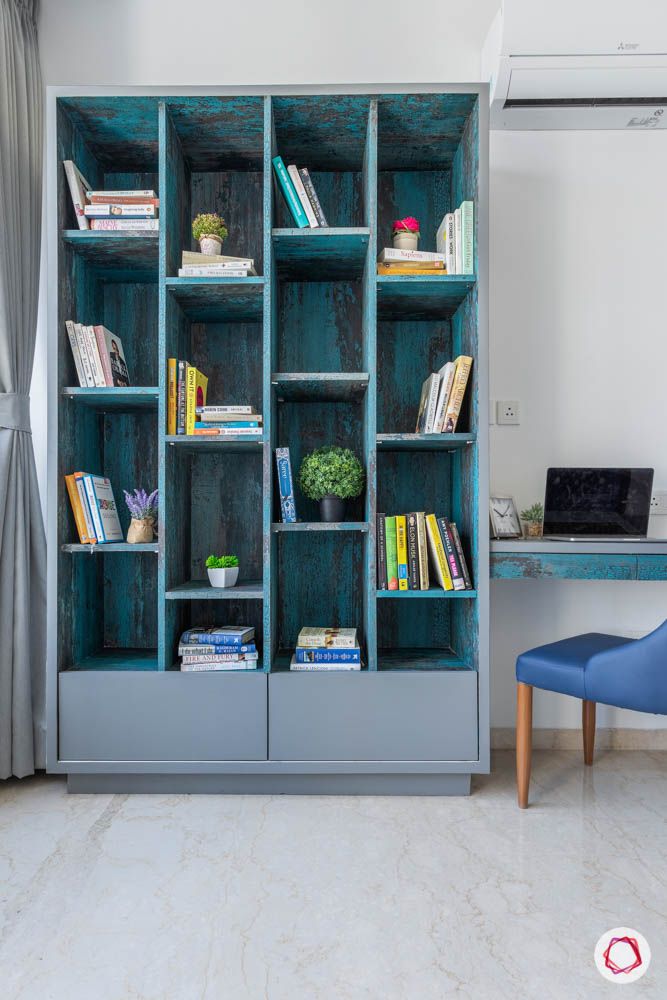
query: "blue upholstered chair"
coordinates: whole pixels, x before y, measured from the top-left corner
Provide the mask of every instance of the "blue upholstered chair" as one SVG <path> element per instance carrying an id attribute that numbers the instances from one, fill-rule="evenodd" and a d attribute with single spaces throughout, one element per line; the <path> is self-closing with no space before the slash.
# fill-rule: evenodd
<path id="1" fill-rule="evenodd" d="M 595 732 L 595 710 L 597 702 L 617 707 L 658 714 L 667 714 L 667 620 L 653 632 L 639 640 L 597 633 L 588 633 L 535 648 L 520 655 L 516 665 L 517 689 L 517 713 L 516 752 L 518 801 L 521 808 L 527 808 L 529 791 L 532 743 L 532 694 L 535 687 L 573 696 L 582 700 L 583 747 L 585 764 L 591 765 L 593 761 Z"/>

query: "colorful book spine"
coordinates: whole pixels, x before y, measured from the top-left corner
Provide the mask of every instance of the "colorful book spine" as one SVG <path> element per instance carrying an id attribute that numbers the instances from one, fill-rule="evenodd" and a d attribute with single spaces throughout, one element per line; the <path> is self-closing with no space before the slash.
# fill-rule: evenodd
<path id="1" fill-rule="evenodd" d="M 419 567 L 420 590 L 428 590 L 430 584 L 428 566 L 428 553 L 426 529 L 425 516 L 425 512 L 416 512 L 417 524 L 418 547 Z"/>
<path id="2" fill-rule="evenodd" d="M 453 590 L 453 585 L 449 568 L 446 556 L 442 542 L 436 518 L 434 514 L 427 514 L 426 521 L 427 532 L 433 567 L 440 586 L 447 591 Z"/>
<path id="3" fill-rule="evenodd" d="M 450 527 L 453 539 L 464 580 L 465 585 L 465 589 L 469 590 L 473 589 L 472 582 L 459 533 L 455 523 L 450 522 Z"/>
<path id="4" fill-rule="evenodd" d="M 320 226 L 324 228 L 328 228 L 328 223 L 320 202 L 310 174 L 307 168 L 300 168 L 299 173 L 316 217 Z"/>
<path id="5" fill-rule="evenodd" d="M 93 326 L 87 325 L 83 325 L 83 331 L 92 371 L 95 387 L 103 388 L 107 385 L 96 336 Z"/>
<path id="6" fill-rule="evenodd" d="M 254 428 L 230 428 L 225 424 L 220 427 L 206 428 L 193 428 L 191 432 L 191 436 L 208 436 L 210 437 L 237 436 L 241 435 L 255 437 L 261 437 L 263 433 L 262 427 Z"/>
<path id="7" fill-rule="evenodd" d="M 88 534 L 86 523 L 76 482 L 75 476 L 71 474 L 64 477 L 69 498 L 80 542 L 85 544 L 97 541 L 95 536 L 91 538 Z"/>
<path id="8" fill-rule="evenodd" d="M 109 478 L 84 474 L 83 478 L 96 535 L 101 543 L 120 541 L 123 537 L 120 527 L 116 505 Z"/>
<path id="9" fill-rule="evenodd" d="M 359 647 L 346 649 L 303 648 L 299 647 L 295 651 L 294 655 L 297 663 L 360 663 L 361 659 L 361 651 Z"/>
<path id="10" fill-rule="evenodd" d="M 177 392 L 177 435 L 185 434 L 186 395 L 186 374 L 188 366 L 188 361 L 178 360 L 178 367 Z"/>
<path id="11" fill-rule="evenodd" d="M 381 252 L 378 258 L 378 262 L 382 263 L 408 261 L 420 261 L 424 262 L 445 261 L 445 255 L 436 252 L 400 249 L 385 247 Z"/>
<path id="12" fill-rule="evenodd" d="M 456 360 L 456 368 L 452 387 L 447 405 L 443 430 L 444 433 L 454 433 L 459 419 L 473 361 L 471 356 L 459 356 Z"/>
<path id="13" fill-rule="evenodd" d="M 460 569 L 452 536 L 450 531 L 448 522 L 446 518 L 442 517 L 437 519 L 438 525 L 443 546 L 447 560 L 454 590 L 465 590 L 465 585 L 462 573 Z"/>
<path id="14" fill-rule="evenodd" d="M 376 546 L 377 590 L 386 590 L 388 585 L 387 574 L 386 547 L 386 515 L 383 513 L 377 513 L 377 519 Z"/>
<path id="15" fill-rule="evenodd" d="M 396 516 L 387 516 L 385 520 L 386 553 L 387 569 L 387 590 L 394 591 L 399 589 L 397 551 L 397 541 L 396 520 Z"/>
<path id="16" fill-rule="evenodd" d="M 88 354 L 87 339 L 84 334 L 84 329 L 82 324 L 78 323 L 74 323 L 75 333 L 79 349 L 85 376 L 85 383 L 86 387 L 94 387 L 95 385 L 90 359 Z"/>
<path id="17" fill-rule="evenodd" d="M 411 512 L 406 517 L 407 547 L 408 583 L 408 589 L 413 590 L 420 590 L 420 585 L 418 544 L 417 529 L 417 516 L 415 512 Z"/>
<path id="18" fill-rule="evenodd" d="M 432 265 L 425 265 L 420 267 L 405 263 L 399 264 L 385 263 L 387 264 L 379 263 L 376 269 L 378 275 L 437 276 L 445 276 L 446 272 L 444 266 L 436 263 Z"/>
<path id="19" fill-rule="evenodd" d="M 100 231 L 121 231 L 125 230 L 148 231 L 158 231 L 159 227 L 159 220 L 153 219 L 102 219 L 96 218 L 90 220 L 90 229 Z"/>
<path id="20" fill-rule="evenodd" d="M 238 279 L 248 277 L 248 270 L 239 268 L 214 269 L 203 266 L 191 266 L 184 268 L 180 268 L 178 272 L 178 277 L 190 278 L 191 277 L 204 277 L 219 279 Z"/>
<path id="21" fill-rule="evenodd" d="M 229 405 L 225 406 L 219 405 L 210 405 L 206 406 L 198 406 L 195 413 L 208 416 L 216 414 L 252 414 L 252 407 L 249 405 Z"/>
<path id="22" fill-rule="evenodd" d="M 203 644 L 187 644 L 181 643 L 178 648 L 178 656 L 191 655 L 214 655 L 232 653 L 236 654 L 243 653 L 249 654 L 258 652 L 255 643 L 245 644 L 239 646 L 223 645 L 217 645 L 209 643 Z"/>
<path id="23" fill-rule="evenodd" d="M 315 663 L 310 662 L 304 663 L 299 662 L 293 655 L 290 664 L 290 670 L 299 671 L 318 671 L 322 672 L 331 671 L 357 671 L 361 669 L 361 664 L 353 662 Z"/>
<path id="24" fill-rule="evenodd" d="M 167 435 L 176 435 L 177 386 L 177 359 L 173 358 L 168 358 L 167 365 Z"/>
<path id="25" fill-rule="evenodd" d="M 398 591 L 409 590 L 408 577 L 407 550 L 406 519 L 405 515 L 396 515 L 396 541 L 397 553 L 398 575 Z"/>
<path id="26" fill-rule="evenodd" d="M 67 320 L 65 324 L 75 366 L 77 376 L 80 387 L 87 387 L 87 382 L 85 372 L 83 366 L 74 324 L 72 320 Z"/>
<path id="27" fill-rule="evenodd" d="M 277 180 L 285 200 L 295 223 L 298 228 L 309 228 L 308 218 L 299 200 L 294 186 L 282 159 L 280 156 L 275 156 L 272 161 Z"/>
<path id="28" fill-rule="evenodd" d="M 115 190 L 87 190 L 86 194 L 88 201 L 107 201 L 121 199 L 133 199 L 145 201 L 157 201 L 157 196 L 155 191 L 150 189 L 143 189 Z"/>
<path id="29" fill-rule="evenodd" d="M 106 204 L 110 202 L 121 205 L 131 205 L 148 204 L 158 209 L 160 200 L 156 197 L 144 197 L 130 193 L 108 192 L 102 193 L 93 193 L 87 196 L 90 203 L 95 205 Z"/>
<path id="30" fill-rule="evenodd" d="M 99 543 L 103 543 L 107 541 L 104 533 L 104 529 L 98 508 L 92 476 L 84 473 L 83 482 L 94 527 L 96 537 Z"/>
<path id="31" fill-rule="evenodd" d="M 208 663 L 237 662 L 245 661 L 246 662 L 256 662 L 258 658 L 258 654 L 228 653 L 217 653 L 213 654 L 186 654 L 182 656 L 182 664 L 199 663 Z"/>
<path id="32" fill-rule="evenodd" d="M 308 220 L 310 228 L 318 228 L 319 224 L 312 206 L 309 199 L 302 180 L 296 165 L 289 165 L 288 170 L 289 177 L 292 181 L 295 191 Z"/>
<path id="33" fill-rule="evenodd" d="M 474 273 L 474 203 L 470 200 L 462 201 L 461 208 L 462 262 L 462 273 L 467 275 Z"/>
<path id="34" fill-rule="evenodd" d="M 256 660 L 224 661 L 215 663 L 201 662 L 185 663 L 181 665 L 181 672 L 198 672 L 254 670 L 258 669 L 258 664 Z"/>
<path id="35" fill-rule="evenodd" d="M 86 532 L 89 542 L 93 544 L 99 541 L 93 521 L 84 481 L 84 472 L 75 472 L 74 475 L 76 486 L 86 526 Z"/>
<path id="36" fill-rule="evenodd" d="M 279 493 L 282 523 L 296 523 L 297 516 L 289 448 L 276 448 L 276 461 L 278 489 Z"/>
<path id="37" fill-rule="evenodd" d="M 85 206 L 84 211 L 85 216 L 90 219 L 95 218 L 111 218 L 134 219 L 155 218 L 157 214 L 155 206 L 149 203 L 137 203 L 123 204 L 118 202 L 112 203 L 101 203 L 97 202 Z"/>
<path id="38" fill-rule="evenodd" d="M 222 427 L 220 422 L 211 422 L 195 420 L 194 429 L 214 429 L 219 430 L 227 428 L 233 429 L 252 428 L 256 428 L 260 426 L 257 421 L 228 421 L 224 422 L 224 428 Z"/>
<path id="39" fill-rule="evenodd" d="M 239 647 L 247 644 L 247 640 L 254 637 L 254 630 L 245 630 L 253 632 L 253 635 L 245 635 L 241 632 L 225 631 L 208 632 L 197 629 L 189 629 L 182 634 L 180 640 L 180 645 L 206 645 Z"/>

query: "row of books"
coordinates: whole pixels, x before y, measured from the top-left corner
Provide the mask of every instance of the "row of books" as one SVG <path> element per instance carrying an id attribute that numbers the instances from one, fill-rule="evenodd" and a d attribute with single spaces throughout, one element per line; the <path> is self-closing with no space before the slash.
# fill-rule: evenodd
<path id="1" fill-rule="evenodd" d="M 442 366 L 438 372 L 432 372 L 424 382 L 422 388 L 415 431 L 422 434 L 455 433 L 473 362 L 473 357 L 462 355 Z"/>
<path id="2" fill-rule="evenodd" d="M 130 387 L 129 375 L 121 339 L 102 325 L 84 325 L 67 319 L 65 324 L 80 387 Z"/>
<path id="3" fill-rule="evenodd" d="M 361 670 L 361 651 L 357 636 L 357 630 L 353 628 L 331 628 L 303 627 L 298 635 L 297 646 L 290 662 L 290 670 L 298 671 L 315 670 L 327 671 L 332 670 Z"/>
<path id="4" fill-rule="evenodd" d="M 191 672 L 253 670 L 257 669 L 259 656 L 255 642 L 255 629 L 251 626 L 239 626 L 225 625 L 207 628 L 201 627 L 190 628 L 183 632 L 180 638 L 178 652 L 180 659 L 180 668 L 182 672 Z"/>
<path id="5" fill-rule="evenodd" d="M 112 487 L 109 478 L 84 472 L 75 472 L 64 477 L 80 542 L 84 544 L 94 544 L 121 541 L 123 537 Z"/>
<path id="6" fill-rule="evenodd" d="M 238 257 L 223 255 L 209 255 L 198 252 L 182 251 L 182 264 L 178 272 L 178 277 L 200 277 L 239 278 L 258 275 L 254 265 L 254 259 L 246 257 Z"/>
<path id="7" fill-rule="evenodd" d="M 388 516 L 380 512 L 377 516 L 377 590 L 397 590 L 402 591 L 435 589 L 431 575 L 445 591 L 472 590 L 472 583 L 457 526 L 446 518 L 422 512 L 412 512 L 404 515 Z"/>
<path id="8" fill-rule="evenodd" d="M 275 156 L 272 161 L 277 182 L 295 224 L 299 228 L 325 228 L 329 225 L 321 205 L 309 172 L 307 168 L 299 168 L 293 164 L 286 167 L 281 156 Z"/>
<path id="9" fill-rule="evenodd" d="M 123 189 L 119 190 L 94 190 L 72 160 L 64 160 L 63 164 L 79 230 L 143 230 L 150 231 L 159 229 L 159 201 L 154 190 Z"/>
<path id="10" fill-rule="evenodd" d="M 240 434 L 261 437 L 263 418 L 249 404 L 207 405 L 208 377 L 186 361 L 169 357 L 167 365 L 167 434 L 172 435 L 177 434 L 212 436 L 236 436 Z"/>
<path id="11" fill-rule="evenodd" d="M 447 274 L 474 274 L 474 204 L 472 200 L 464 200 L 459 207 L 453 212 L 446 214 L 436 232 L 436 251 L 443 257 Z"/>

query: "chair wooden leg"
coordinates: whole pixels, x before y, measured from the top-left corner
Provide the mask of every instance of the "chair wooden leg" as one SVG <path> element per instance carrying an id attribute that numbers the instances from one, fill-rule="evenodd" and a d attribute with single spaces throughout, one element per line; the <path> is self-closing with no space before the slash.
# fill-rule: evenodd
<path id="1" fill-rule="evenodd" d="M 518 803 L 520 808 L 526 808 L 528 804 L 531 767 L 532 744 L 532 702 L 533 690 L 532 686 L 519 682 L 517 686 L 516 746 L 516 764 Z"/>
<path id="2" fill-rule="evenodd" d="M 596 719 L 596 703 L 592 701 L 582 700 L 582 718 L 583 740 L 584 761 L 586 765 L 592 765 L 594 756 L 595 733 Z"/>

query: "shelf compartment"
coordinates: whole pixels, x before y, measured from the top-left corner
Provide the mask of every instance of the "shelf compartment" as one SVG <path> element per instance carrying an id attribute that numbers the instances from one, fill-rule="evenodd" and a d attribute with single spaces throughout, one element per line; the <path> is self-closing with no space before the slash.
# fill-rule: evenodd
<path id="1" fill-rule="evenodd" d="M 128 553 L 126 554 L 151 552 L 156 553 L 159 551 L 158 542 L 132 544 L 125 542 L 115 542 L 113 543 L 87 544 L 79 543 L 66 543 L 61 546 L 61 551 L 69 553 L 105 554 L 114 553 Z"/>
<path id="2" fill-rule="evenodd" d="M 355 402 L 362 399 L 368 387 L 369 377 L 368 372 L 347 372 L 283 373 L 272 373 L 272 383 L 279 401 L 314 402 Z"/>
<path id="3" fill-rule="evenodd" d="M 101 412 L 129 412 L 146 409 L 151 410 L 157 410 L 159 395 L 159 386 L 137 386 L 131 387 L 85 388 L 81 387 L 66 387 L 61 390 L 62 396 L 79 404 L 91 407 Z"/>
<path id="4" fill-rule="evenodd" d="M 333 227 L 313 229 L 273 229 L 272 236 L 279 277 L 304 280 L 323 281 L 360 277 L 363 271 L 371 231 L 365 227 Z"/>
<path id="5" fill-rule="evenodd" d="M 263 586 L 262 581 L 240 581 L 236 586 L 228 588 L 213 588 L 207 580 L 192 580 L 173 587 L 164 594 L 167 600 L 263 600 Z"/>
<path id="6" fill-rule="evenodd" d="M 183 312 L 192 322 L 261 322 L 263 313 L 264 277 L 239 278 L 217 278 L 201 277 L 189 278 L 167 277 L 166 282 L 167 291 L 179 304 Z"/>
<path id="7" fill-rule="evenodd" d="M 455 312 L 475 285 L 476 277 L 459 275 L 427 276 L 382 275 L 377 277 L 377 303 L 378 317 L 382 319 L 397 319 L 404 317 L 414 320 L 443 318 Z"/>
<path id="8" fill-rule="evenodd" d="M 69 669 L 73 671 L 156 671 L 158 667 L 157 651 L 153 649 L 121 648 L 104 648 L 98 651 L 82 658 Z"/>
<path id="9" fill-rule="evenodd" d="M 385 451 L 455 451 L 476 443 L 476 434 L 466 433 L 442 434 L 427 434 L 405 433 L 387 434 L 377 434 L 377 449 Z"/>
<path id="10" fill-rule="evenodd" d="M 378 649 L 378 671 L 396 670 L 407 671 L 474 671 L 473 667 L 450 649 L 407 647 L 403 648 Z"/>
<path id="11" fill-rule="evenodd" d="M 62 234 L 62 241 L 109 281 L 140 283 L 158 281 L 158 232 L 132 231 L 65 230 Z"/>
<path id="12" fill-rule="evenodd" d="M 272 524 L 271 528 L 272 532 L 281 533 L 308 532 L 368 532 L 369 527 L 366 522 L 360 522 L 350 521 L 348 522 L 307 522 L 285 523 L 277 522 Z"/>
<path id="13" fill-rule="evenodd" d="M 264 443 L 264 439 L 256 437 L 248 438 L 241 435 L 237 438 L 197 436 L 191 435 L 165 435 L 164 440 L 168 446 L 177 448 L 179 452 L 197 454 L 233 451 L 240 452 L 255 452 L 260 451 Z"/>
<path id="14" fill-rule="evenodd" d="M 427 590 L 410 590 L 406 591 L 386 590 L 377 590 L 376 594 L 377 598 L 382 599 L 388 598 L 393 599 L 417 599 L 421 598 L 440 599 L 476 599 L 478 595 L 476 590 L 452 591 L 446 591 L 441 588 L 431 588 Z"/>

